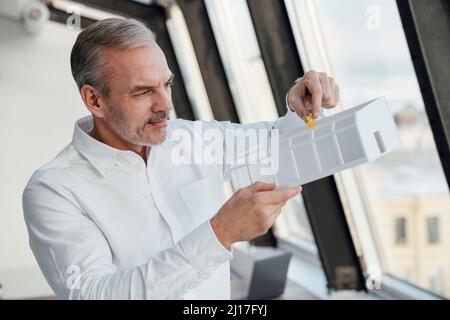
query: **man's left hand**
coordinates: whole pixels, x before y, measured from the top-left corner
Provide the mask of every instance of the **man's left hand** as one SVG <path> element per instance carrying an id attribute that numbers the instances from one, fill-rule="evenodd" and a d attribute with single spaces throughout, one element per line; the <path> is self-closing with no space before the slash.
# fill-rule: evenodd
<path id="1" fill-rule="evenodd" d="M 304 121 L 306 115 L 312 115 L 317 119 L 321 107 L 329 109 L 330 108 L 335 108 L 339 100 L 339 88 L 333 78 L 322 72 L 308 71 L 304 76 L 296 80 L 295 84 L 290 89 L 288 93 L 288 104 Z"/>

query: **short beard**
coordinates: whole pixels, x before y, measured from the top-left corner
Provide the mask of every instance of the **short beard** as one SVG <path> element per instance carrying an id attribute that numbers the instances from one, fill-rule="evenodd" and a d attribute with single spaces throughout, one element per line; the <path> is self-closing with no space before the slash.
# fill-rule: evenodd
<path id="1" fill-rule="evenodd" d="M 110 109 L 110 120 L 108 124 L 111 130 L 123 140 L 138 146 L 150 147 L 161 144 L 165 140 L 166 136 L 165 128 L 160 130 L 164 130 L 164 134 L 163 138 L 156 141 L 151 141 L 151 138 L 146 138 L 142 135 L 148 122 L 147 121 L 140 126 L 135 128 L 130 127 L 123 119 L 117 111 L 116 107 L 112 106 Z"/>

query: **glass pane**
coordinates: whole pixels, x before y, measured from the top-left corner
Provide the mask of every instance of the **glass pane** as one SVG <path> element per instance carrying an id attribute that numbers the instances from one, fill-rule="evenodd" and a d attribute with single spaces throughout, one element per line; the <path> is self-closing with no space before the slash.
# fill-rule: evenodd
<path id="1" fill-rule="evenodd" d="M 448 230 L 441 235 L 449 234 L 450 224 L 450 202 L 449 191 L 430 128 L 395 1 L 391 0 L 360 0 L 356 1 L 320 0 L 315 3 L 318 19 L 331 69 L 341 88 L 342 106 L 349 107 L 379 96 L 386 96 L 397 125 L 402 144 L 399 150 L 371 163 L 358 167 L 354 170 L 377 245 L 380 250 L 384 271 L 422 287 L 450 297 L 450 242 L 439 239 L 438 229 Z M 437 220 L 426 220 L 432 214 Z M 351 195 L 347 199 L 352 202 L 355 196 Z M 351 215 L 362 214 L 353 211 Z"/>

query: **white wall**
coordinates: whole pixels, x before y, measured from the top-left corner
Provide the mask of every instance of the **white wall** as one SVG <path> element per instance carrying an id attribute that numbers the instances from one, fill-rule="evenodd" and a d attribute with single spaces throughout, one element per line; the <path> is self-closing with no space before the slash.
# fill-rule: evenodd
<path id="1" fill-rule="evenodd" d="M 36 36 L 30 36 L 24 32 L 21 25 L 17 22 L 0 18 L 0 201 L 0 282 L 3 286 L 3 298 L 28 297 L 51 294 L 50 290 L 43 279 L 28 244 L 28 237 L 23 217 L 21 202 L 22 192 L 29 178 L 35 170 L 50 160 L 66 145 L 70 142 L 75 120 L 87 114 L 70 72 L 70 51 L 77 35 L 76 31 L 70 30 L 60 23 L 49 22 L 42 33 Z"/>

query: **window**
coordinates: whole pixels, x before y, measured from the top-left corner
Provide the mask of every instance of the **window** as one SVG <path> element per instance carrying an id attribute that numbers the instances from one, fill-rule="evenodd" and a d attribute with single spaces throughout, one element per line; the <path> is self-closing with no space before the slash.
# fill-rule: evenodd
<path id="1" fill-rule="evenodd" d="M 395 219 L 395 243 L 398 244 L 404 244 L 407 242 L 406 227 L 406 220 L 404 217 L 400 217 Z"/>
<path id="2" fill-rule="evenodd" d="M 358 104 L 379 96 L 385 96 L 395 120 L 402 144 L 400 149 L 375 161 L 335 175 L 340 195 L 358 252 L 362 254 L 367 265 L 380 267 L 383 272 L 408 281 L 422 288 L 433 290 L 426 270 L 444 262 L 445 269 L 450 269 L 450 247 L 446 246 L 422 246 L 426 239 L 423 230 L 429 230 L 430 242 L 439 238 L 439 228 L 446 230 L 450 228 L 448 220 L 427 221 L 426 217 L 437 211 L 450 212 L 449 190 L 441 165 L 413 66 L 396 4 L 394 0 L 365 0 L 351 1 L 329 0 L 285 0 L 297 44 L 305 69 L 313 69 L 327 72 L 333 76 L 341 87 L 341 104 L 332 113 Z M 450 298 L 450 286 L 443 286 L 443 295 Z M 398 270 L 410 270 L 409 279 L 405 279 L 405 274 Z M 396 219 L 397 212 L 402 212 L 404 219 Z M 408 241 L 408 248 L 396 245 Z M 385 227 L 393 223 L 392 229 Z"/>
<path id="3" fill-rule="evenodd" d="M 430 216 L 432 217 L 427 217 L 427 230 L 428 242 L 431 243 L 437 243 L 440 241 L 439 224 L 439 217 L 435 216 Z"/>

